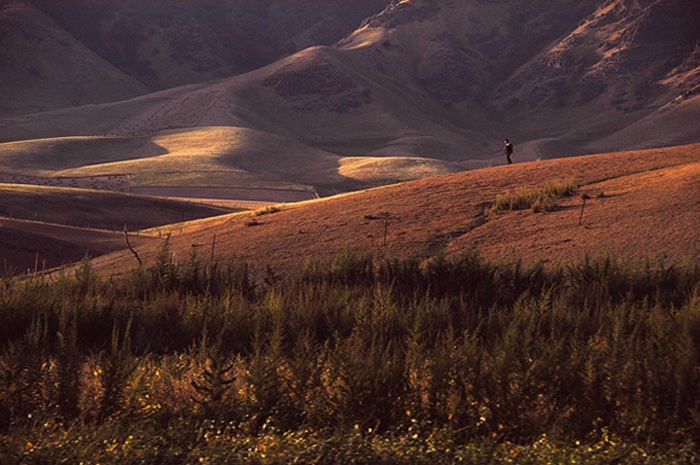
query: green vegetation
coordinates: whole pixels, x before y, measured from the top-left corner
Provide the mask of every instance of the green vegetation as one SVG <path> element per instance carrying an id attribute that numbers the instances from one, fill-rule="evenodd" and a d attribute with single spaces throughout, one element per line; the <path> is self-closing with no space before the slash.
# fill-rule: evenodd
<path id="1" fill-rule="evenodd" d="M 13 463 L 196 463 L 404 463 L 686 463 L 697 454 L 700 418 L 700 263 L 677 267 L 622 264 L 606 257 L 551 271 L 538 265 L 527 267 L 515 260 L 492 264 L 472 252 L 451 260 L 438 255 L 429 261 L 381 259 L 346 251 L 327 263 L 309 262 L 291 276 L 278 276 L 268 267 L 267 278 L 256 283 L 245 264 L 204 266 L 194 252 L 185 264 L 176 266 L 166 246 L 151 268 L 140 268 L 122 281 L 99 278 L 86 259 L 72 276 L 0 281 L 0 455 Z"/>
<path id="2" fill-rule="evenodd" d="M 519 210 L 532 208 L 534 212 L 549 211 L 553 210 L 556 206 L 556 200 L 561 197 L 570 196 L 578 187 L 572 180 L 551 183 L 545 187 L 536 189 L 522 188 L 516 190 L 502 195 L 498 195 L 493 205 L 494 211 L 509 210 Z"/>

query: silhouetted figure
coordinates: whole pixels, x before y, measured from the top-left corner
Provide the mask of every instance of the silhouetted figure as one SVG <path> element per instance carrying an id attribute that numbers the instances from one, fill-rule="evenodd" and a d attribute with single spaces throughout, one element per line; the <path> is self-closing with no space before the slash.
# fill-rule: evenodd
<path id="1" fill-rule="evenodd" d="M 510 143 L 509 139 L 505 139 L 505 146 L 503 152 L 506 156 L 507 164 L 512 164 L 511 156 L 513 152 L 513 145 L 514 144 Z"/>

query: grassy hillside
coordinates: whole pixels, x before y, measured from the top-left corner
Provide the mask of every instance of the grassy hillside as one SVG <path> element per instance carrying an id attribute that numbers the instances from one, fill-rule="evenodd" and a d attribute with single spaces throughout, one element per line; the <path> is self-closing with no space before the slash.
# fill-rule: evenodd
<path id="1" fill-rule="evenodd" d="M 68 107 L 121 100 L 149 92 L 146 86 L 97 55 L 55 24 L 51 18 L 32 6 L 22 2 L 1 2 L 0 7 L 0 85 L 4 90 L 0 95 L 0 116 L 35 113 Z"/>
<path id="2" fill-rule="evenodd" d="M 250 188 L 269 188 L 311 191 L 317 189 L 327 192 L 355 189 L 459 171 L 461 166 L 429 158 L 380 156 L 372 157 L 344 157 L 320 150 L 290 139 L 250 129 L 231 127 L 205 127 L 192 129 L 172 130 L 146 136 L 65 137 L 0 144 L 0 158 L 7 174 L 56 178 L 73 178 L 101 180 L 111 177 L 128 178 L 128 183 L 123 188 L 146 186 L 172 186 Z"/>
<path id="3" fill-rule="evenodd" d="M 10 184 L 0 184 L 0 215 L 7 218 L 35 220 L 50 223 L 122 231 L 124 224 L 133 230 L 228 213 L 229 209 L 217 208 L 148 197 L 82 189 L 56 188 Z"/>
<path id="4" fill-rule="evenodd" d="M 662 261 L 666 263 L 679 263 L 698 254 L 697 209 L 700 147 L 693 145 L 666 149 L 576 157 L 477 170 L 438 177 L 250 213 L 242 213 L 187 225 L 182 236 L 174 234 L 169 245 L 180 255 L 187 254 L 193 244 L 210 244 L 216 234 L 215 254 L 222 262 L 233 258 L 279 269 L 293 269 L 304 257 L 329 258 L 347 247 L 373 252 L 377 256 L 417 257 L 426 258 L 442 249 L 449 257 L 474 248 L 489 257 L 499 257 L 514 252 L 530 263 L 540 260 L 550 265 L 579 259 L 584 254 L 595 256 L 610 252 L 624 259 Z M 492 207 L 499 195 L 520 195 L 518 191 L 535 191 L 561 181 L 575 186 L 572 196 L 553 199 L 554 206 L 539 210 L 493 211 Z M 131 268 L 134 260 L 127 254 L 115 254 L 95 260 L 95 268 L 112 272 Z M 154 244 L 139 251 L 152 264 L 160 249 Z M 582 194 L 589 196 L 584 208 Z"/>
<path id="5" fill-rule="evenodd" d="M 700 121 L 700 85 L 692 91 L 681 95 L 644 118 L 625 128 L 620 131 L 590 145 L 587 150 L 596 151 L 603 151 L 621 147 L 629 147 L 629 149 L 642 149 L 679 143 L 683 144 L 696 142 L 700 137 L 700 128 L 693 122 Z M 700 75 L 700 69 L 695 71 Z"/>

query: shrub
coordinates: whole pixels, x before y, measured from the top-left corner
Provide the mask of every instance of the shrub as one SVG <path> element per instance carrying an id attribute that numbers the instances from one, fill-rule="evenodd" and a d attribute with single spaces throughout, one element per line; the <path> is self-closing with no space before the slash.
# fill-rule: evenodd
<path id="1" fill-rule="evenodd" d="M 57 338 L 57 344 L 55 364 L 55 378 L 54 385 L 56 391 L 55 395 L 59 413 L 63 419 L 73 419 L 79 415 L 79 403 L 81 386 L 80 378 L 83 361 L 78 342 L 78 317 L 76 313 L 76 309 L 65 305 L 61 310 Z"/>
<path id="2" fill-rule="evenodd" d="M 122 337 L 116 320 L 114 324 L 109 348 L 102 352 L 99 358 L 100 362 L 99 380 L 102 388 L 102 395 L 100 401 L 100 417 L 106 417 L 120 410 L 124 397 L 129 378 L 138 365 L 139 361 L 131 352 L 131 328 L 132 320 L 128 321 Z"/>
<path id="3" fill-rule="evenodd" d="M 232 357 L 224 351 L 223 342 L 223 335 L 221 331 L 213 342 L 209 340 L 207 328 L 205 324 L 198 356 L 202 359 L 202 365 L 201 372 L 197 378 L 190 382 L 196 391 L 197 396 L 194 400 L 203 407 L 204 417 L 217 419 L 224 418 L 228 410 L 224 404 L 224 397 L 231 388 L 232 384 L 236 379 L 234 372 L 236 364 Z"/>
<path id="4" fill-rule="evenodd" d="M 36 315 L 20 340 L 8 341 L 0 354 L 0 431 L 5 430 L 13 424 L 29 417 L 35 412 L 45 409 L 49 403 L 45 390 L 47 383 L 47 374 L 46 370 L 49 360 L 49 346 L 48 327 L 46 315 Z"/>
<path id="5" fill-rule="evenodd" d="M 546 435 L 569 444 L 611 434 L 638 443 L 692 444 L 700 431 L 700 372 L 700 264 L 673 267 L 619 262 L 609 257 L 589 258 L 566 268 L 545 269 L 542 265 L 526 266 L 514 256 L 500 262 L 488 262 L 472 251 L 454 259 L 439 255 L 427 261 L 387 259 L 376 265 L 370 256 L 347 251 L 326 263 L 311 263 L 298 275 L 281 276 L 273 285 L 257 285 L 245 265 L 197 267 L 191 262 L 179 266 L 165 257 L 159 268 L 167 270 L 167 287 L 160 274 L 140 268 L 124 280 L 103 281 L 84 265 L 82 275 L 5 283 L 0 290 L 0 318 L 13 332 L 3 326 L 0 353 L 0 440 L 19 437 L 23 446 L 53 432 L 115 435 L 122 438 L 116 450 L 126 444 L 126 430 L 156 435 L 169 447 L 214 447 L 208 438 L 245 437 L 322 432 L 347 438 L 348 430 L 425 442 L 429 437 L 452 449 L 466 443 L 534 443 Z M 103 437 L 88 444 L 114 444 Z"/>
<path id="6" fill-rule="evenodd" d="M 553 182 L 542 188 L 521 188 L 514 191 L 502 195 L 498 195 L 492 206 L 493 211 L 514 210 L 519 210 L 532 208 L 534 212 L 551 211 L 556 208 L 556 200 L 561 197 L 570 196 L 578 187 L 572 180 L 567 181 Z"/>
<path id="7" fill-rule="evenodd" d="M 280 206 L 268 206 L 254 211 L 253 214 L 255 216 L 260 216 L 269 214 L 273 214 L 278 212 L 282 210 Z"/>

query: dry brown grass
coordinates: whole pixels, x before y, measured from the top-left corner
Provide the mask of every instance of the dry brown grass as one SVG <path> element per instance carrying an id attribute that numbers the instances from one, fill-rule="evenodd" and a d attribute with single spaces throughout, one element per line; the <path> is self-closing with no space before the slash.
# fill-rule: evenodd
<path id="1" fill-rule="evenodd" d="M 474 247 L 487 256 L 498 257 L 513 251 L 529 262 L 543 260 L 548 263 L 575 261 L 585 254 L 596 255 L 609 251 L 622 258 L 640 259 L 647 257 L 675 263 L 700 254 L 700 219 L 697 214 L 697 187 L 700 176 L 700 145 L 647 151 L 616 153 L 491 168 L 428 179 L 286 206 L 281 212 L 260 217 L 256 228 L 245 227 L 248 214 L 186 224 L 183 235 L 175 233 L 170 244 L 179 256 L 186 256 L 193 243 L 210 244 L 215 233 L 217 259 L 225 260 L 233 258 L 263 267 L 268 263 L 277 268 L 290 268 L 309 258 L 319 259 L 330 258 L 348 245 L 381 256 L 385 255 L 426 257 L 442 248 L 450 256 Z M 604 190 L 606 197 L 589 201 L 582 226 L 578 226 L 581 198 L 576 196 L 569 197 L 556 212 L 536 215 L 529 211 L 513 212 L 484 220 L 485 211 L 496 196 L 518 187 L 538 189 L 555 181 L 573 179 L 583 192 L 593 196 Z M 95 260 L 96 267 L 112 271 L 130 269 L 132 258 L 124 254 L 115 254 Z M 384 225 L 365 218 L 384 212 L 390 213 L 387 235 L 388 248 L 383 247 Z M 152 262 L 159 249 L 154 245 L 143 248 L 138 252 Z"/>
<path id="2" fill-rule="evenodd" d="M 544 187 L 538 188 L 520 188 L 497 196 L 494 202 L 493 207 L 494 211 L 531 209 L 535 212 L 550 211 L 556 207 L 559 198 L 571 195 L 577 187 L 572 180 L 551 183 Z"/>

